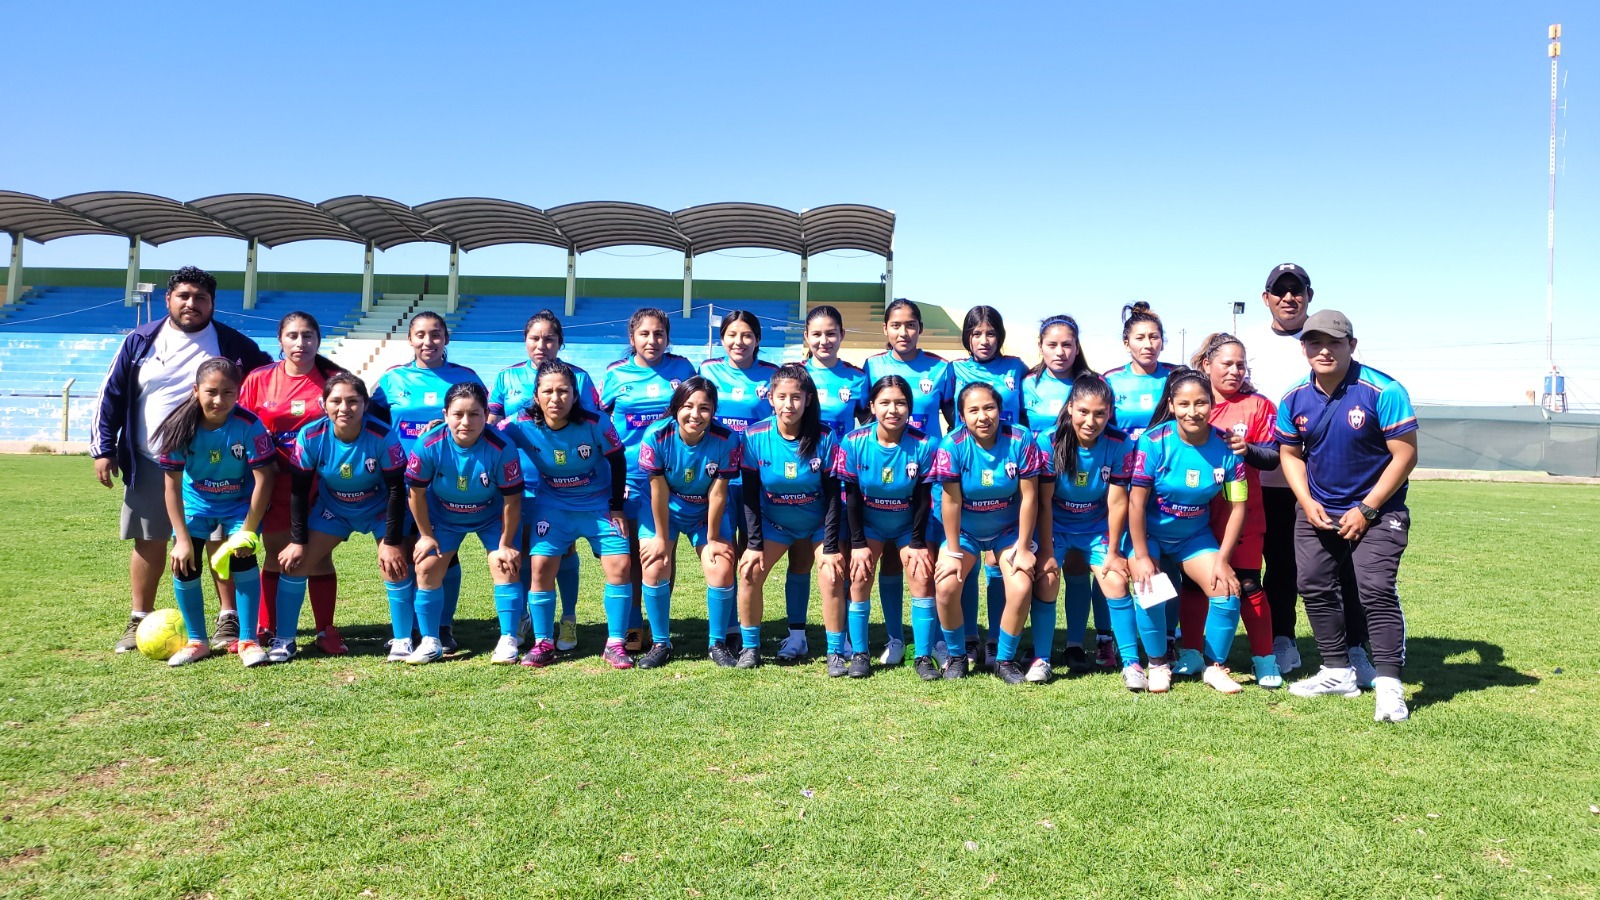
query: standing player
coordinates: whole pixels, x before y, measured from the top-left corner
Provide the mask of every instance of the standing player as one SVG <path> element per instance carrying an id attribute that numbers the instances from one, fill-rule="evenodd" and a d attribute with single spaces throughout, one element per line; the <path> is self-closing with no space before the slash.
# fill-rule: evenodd
<path id="1" fill-rule="evenodd" d="M 823 545 L 818 562 L 830 677 L 845 674 L 849 665 L 843 654 L 845 615 L 846 574 L 838 540 L 842 490 L 833 469 L 836 440 L 831 430 L 821 424 L 816 389 L 803 365 L 786 364 L 773 377 L 768 395 L 775 415 L 751 427 L 746 433 L 742 468 L 747 536 L 746 552 L 739 560 L 738 602 L 743 646 L 736 665 L 741 669 L 760 666 L 760 630 L 764 611 L 763 588 L 771 569 L 785 554 L 803 554 L 806 560 L 816 557 L 816 545 Z M 780 661 L 796 661 L 800 656 L 779 654 Z M 791 619 L 789 624 L 791 638 L 796 624 Z"/>
<path id="2" fill-rule="evenodd" d="M 865 416 L 869 384 L 863 370 L 839 358 L 838 354 L 845 332 L 841 314 L 832 306 L 820 305 L 812 308 L 806 318 L 804 338 L 806 354 L 806 367 L 818 391 L 822 423 L 839 435 L 849 433 Z"/>
<path id="3" fill-rule="evenodd" d="M 166 472 L 165 497 L 174 537 L 171 559 L 176 599 L 188 633 L 188 643 L 168 660 L 169 666 L 181 666 L 211 655 L 206 641 L 203 591 L 199 577 L 211 552 L 217 553 L 217 574 L 236 589 L 241 632 L 236 651 L 246 668 L 267 663 L 267 655 L 254 638 L 259 599 L 259 576 L 256 563 L 257 531 L 271 496 L 275 451 L 271 437 L 254 415 L 236 405 L 243 374 L 232 361 L 218 357 L 199 364 L 190 398 L 171 412 L 154 432 L 150 441 L 160 452 L 159 463 Z M 206 542 L 214 532 L 228 536 L 225 542 Z"/>
<path id="4" fill-rule="evenodd" d="M 640 448 L 640 466 L 650 479 L 651 510 L 640 516 L 640 550 L 644 568 L 644 599 L 655 643 L 639 663 L 643 669 L 663 665 L 670 656 L 669 608 L 678 537 L 686 535 L 702 563 L 706 584 L 709 656 L 718 666 L 731 667 L 738 661 L 725 642 L 732 628 L 734 555 L 730 543 L 729 481 L 742 465 L 742 441 L 739 435 L 716 421 L 719 398 L 716 386 L 702 376 L 692 376 L 675 388 L 666 417 L 650 429 Z"/>
<path id="5" fill-rule="evenodd" d="M 562 558 L 572 550 L 578 537 L 585 537 L 600 560 L 606 581 L 602 594 L 609 634 L 602 657 L 615 669 L 632 669 L 633 663 L 623 646 L 631 599 L 627 530 L 623 510 L 627 477 L 623 446 L 609 420 L 578 405 L 576 376 L 565 363 L 553 359 L 539 365 L 535 401 L 501 423 L 500 430 L 536 468 L 542 482 L 537 510 L 530 509 L 527 516 L 534 521 L 528 563 L 533 570 L 528 598 L 534 642 L 523 663 L 541 667 L 553 662 L 555 649 L 550 640 L 555 606 L 554 579 Z"/>
<path id="6" fill-rule="evenodd" d="M 524 327 L 524 342 L 528 360 L 514 364 L 499 372 L 490 391 L 489 422 L 494 425 L 534 402 L 537 369 L 544 361 L 557 359 L 564 344 L 563 324 L 550 309 L 542 309 L 529 318 Z M 561 606 L 561 616 L 554 647 L 561 651 L 571 651 L 577 644 L 576 606 L 578 597 L 579 560 L 575 549 L 562 557 L 555 580 Z M 578 405 L 597 413 L 601 411 L 599 395 L 590 374 L 580 367 L 570 365 L 578 386 Z M 532 461 L 524 457 L 522 461 L 525 478 L 524 508 L 530 509 L 540 487 Z M 532 513 L 522 517 L 519 547 L 525 556 L 532 542 Z M 531 567 L 525 565 L 521 570 L 524 591 L 530 589 Z"/>
<path id="7" fill-rule="evenodd" d="M 1128 523 L 1133 551 L 1129 570 L 1134 585 L 1149 586 L 1163 556 L 1172 559 L 1208 594 L 1210 601 L 1204 629 L 1206 666 L 1202 680 L 1221 693 L 1238 693 L 1242 688 L 1229 677 L 1225 665 L 1239 621 L 1238 581 L 1229 563 L 1245 521 L 1247 491 L 1243 462 L 1230 447 L 1226 437 L 1210 424 L 1212 387 L 1204 375 L 1186 367 L 1173 370 L 1150 424 L 1137 441 L 1132 468 Z M 1150 661 L 1147 686 L 1152 693 L 1165 693 L 1170 687 L 1171 667 L 1168 655 L 1167 600 L 1137 612 L 1138 627 Z M 1220 492 L 1230 504 L 1227 524 L 1220 545 L 1211 532 L 1210 503 Z"/>
<path id="8" fill-rule="evenodd" d="M 1375 669 L 1375 721 L 1400 721 L 1409 717 L 1400 676 L 1405 654 L 1405 622 L 1396 588 L 1399 563 L 1408 542 L 1410 515 L 1406 504 L 1407 480 L 1417 461 L 1416 418 L 1405 388 L 1389 376 L 1352 359 L 1356 344 L 1351 325 L 1342 313 L 1326 309 L 1308 317 L 1301 337 L 1312 373 L 1284 397 L 1276 424 L 1285 472 L 1300 505 L 1295 532 L 1299 585 L 1322 659 L 1321 671 L 1290 686 L 1292 694 L 1358 696 L 1358 677 L 1348 658 L 1344 596 L 1352 581 L 1367 620 Z"/>
<path id="9" fill-rule="evenodd" d="M 748 311 L 736 310 L 722 316 L 719 336 L 727 356 L 706 360 L 699 366 L 699 374 L 716 388 L 716 415 L 718 423 L 741 437 L 752 424 L 772 416 L 772 408 L 767 396 L 771 378 L 778 366 L 759 359 L 761 328 L 758 318 Z M 729 511 L 742 509 L 741 481 L 736 475 L 728 484 Z M 733 522 L 735 546 L 742 545 L 743 517 L 730 515 L 729 520 Z M 809 593 L 809 576 L 805 587 Z"/>
<path id="10" fill-rule="evenodd" d="M 608 366 L 601 392 L 601 402 L 625 448 L 627 476 L 624 512 L 630 549 L 630 573 L 633 578 L 633 603 L 624 646 L 629 653 L 643 651 L 643 621 L 639 611 L 642 569 L 639 557 L 638 521 L 648 501 L 649 480 L 638 466 L 638 451 L 648 427 L 664 415 L 676 387 L 695 373 L 693 365 L 684 357 L 666 352 L 670 342 L 670 322 L 665 312 L 654 307 L 635 311 L 629 322 L 630 355 Z"/>
<path id="11" fill-rule="evenodd" d="M 269 647 L 275 640 L 277 627 L 277 599 L 280 571 L 279 557 L 289 542 L 293 441 L 301 426 L 323 415 L 323 389 L 330 376 L 343 370 L 319 353 L 322 334 L 317 320 L 308 313 L 296 311 L 283 316 L 277 327 L 282 361 L 249 373 L 240 389 L 239 404 L 256 415 L 271 434 L 279 451 L 272 501 L 262 525 L 261 607 L 258 624 Z M 343 655 L 349 651 L 332 622 L 338 588 L 331 558 L 323 558 L 312 568 L 306 569 L 319 649 L 331 655 Z"/>
<path id="12" fill-rule="evenodd" d="M 886 549 L 896 548 L 912 584 L 912 623 L 916 650 L 915 669 L 924 680 L 939 679 L 937 624 L 932 577 L 932 557 L 925 543 L 931 505 L 934 441 L 908 425 L 912 390 L 902 377 L 889 374 L 873 385 L 868 400 L 875 422 L 852 431 L 841 440 L 834 461 L 835 472 L 844 485 L 851 546 L 848 628 L 852 652 L 847 673 L 852 677 L 867 677 L 870 673 L 867 637 L 872 576 Z M 903 638 L 897 656 L 904 658 Z"/>
<path id="13" fill-rule="evenodd" d="M 1141 301 L 1123 307 L 1123 343 L 1130 356 L 1129 363 L 1103 373 L 1117 400 L 1112 424 L 1135 441 L 1159 408 L 1158 400 L 1174 367 L 1158 360 L 1164 348 L 1164 327 L 1147 302 Z"/>
<path id="14" fill-rule="evenodd" d="M 331 554 L 355 532 L 365 532 L 377 539 L 378 561 L 385 583 L 393 629 L 389 660 L 402 661 L 412 652 L 415 588 L 406 543 L 406 456 L 393 429 L 366 414 L 369 404 L 367 386 L 354 374 L 339 371 L 325 381 L 319 405 L 328 415 L 305 424 L 291 440 L 290 523 L 288 541 L 277 557 L 281 569 L 276 600 L 277 627 L 267 653 L 272 662 L 288 661 L 297 653 L 296 632 L 308 582 L 307 573 L 331 567 Z"/>
<path id="15" fill-rule="evenodd" d="M 1014 661 L 1029 613 L 1036 562 L 1032 547 L 1037 516 L 1037 483 L 1045 462 L 1025 427 L 1001 425 L 999 392 L 985 382 L 975 382 L 962 391 L 957 400 L 963 425 L 942 440 L 934 462 L 934 479 L 943 485 L 941 523 L 944 540 L 934 574 L 939 618 L 950 654 L 943 673 L 945 679 L 959 679 L 967 675 L 966 631 L 960 591 L 981 554 L 992 551 L 999 560 L 1005 581 L 1006 603 L 997 637 L 996 672 L 1009 684 L 1023 683 L 1026 672 Z M 1035 632 L 1046 627 L 1053 634 L 1054 615 L 1034 621 Z M 1035 645 L 1048 638 L 1036 633 Z"/>
<path id="16" fill-rule="evenodd" d="M 410 454 L 406 472 L 410 507 L 419 535 L 413 550 L 417 587 L 414 605 L 422 640 L 404 662 L 420 665 L 438 660 L 444 651 L 440 637 L 444 579 L 467 533 L 476 533 L 487 553 L 501 635 L 490 662 L 515 663 L 518 649 L 515 634 L 521 597 L 518 581 L 519 553 L 514 544 L 518 532 L 523 478 L 517 452 L 496 430 L 486 427 L 487 392 L 479 382 L 462 382 L 449 388 L 444 399 L 444 423 L 419 435 Z"/>
<path id="17" fill-rule="evenodd" d="M 408 455 L 415 451 L 421 433 L 429 424 L 443 419 L 445 399 L 451 388 L 458 384 L 484 385 L 472 369 L 449 362 L 445 355 L 450 338 L 448 328 L 442 317 L 431 311 L 422 311 L 413 316 L 408 325 L 408 340 L 414 354 L 413 362 L 391 368 L 380 376 L 372 393 L 370 413 L 393 427 Z M 453 653 L 459 648 L 453 632 L 453 621 L 459 597 L 461 575 L 458 561 L 452 553 L 449 568 L 443 575 L 443 596 L 438 636 L 444 653 Z"/>

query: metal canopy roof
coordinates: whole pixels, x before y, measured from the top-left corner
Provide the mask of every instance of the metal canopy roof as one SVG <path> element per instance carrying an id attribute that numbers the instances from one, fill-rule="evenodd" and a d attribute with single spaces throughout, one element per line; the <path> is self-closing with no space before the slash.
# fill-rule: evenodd
<path id="1" fill-rule="evenodd" d="M 77 194 L 57 199 L 56 203 L 130 236 L 136 235 L 147 244 L 158 245 L 177 239 L 212 236 L 242 238 L 241 234 L 198 211 L 172 199 L 144 193 L 107 191 Z"/>
<path id="2" fill-rule="evenodd" d="M 733 248 L 768 248 L 798 254 L 805 253 L 800 214 L 779 207 L 752 203 L 715 203 L 697 206 L 677 211 L 672 216 L 682 234 L 687 237 L 695 255 Z"/>
<path id="3" fill-rule="evenodd" d="M 64 237 L 95 235 L 122 235 L 120 232 L 88 220 L 81 215 L 35 195 L 0 190 L 0 229 L 14 234 L 23 233 L 28 238 L 40 243 Z"/>
<path id="4" fill-rule="evenodd" d="M 362 195 L 350 195 L 325 201 L 316 205 L 329 213 L 350 229 L 383 251 L 410 242 L 448 242 L 439 232 L 438 226 L 424 219 L 409 207 L 396 201 L 385 198 Z"/>
<path id="5" fill-rule="evenodd" d="M 580 253 L 614 246 L 633 245 L 651 246 L 688 251 L 689 244 L 669 213 L 657 208 L 633 203 L 603 201 L 568 204 L 548 210 L 547 215 Z"/>
<path id="6" fill-rule="evenodd" d="M 893 212 L 869 206 L 849 204 L 837 204 L 812 209 L 801 213 L 800 220 L 808 256 L 832 250 L 849 249 L 865 250 L 882 256 L 891 254 L 895 217 Z"/>
<path id="7" fill-rule="evenodd" d="M 571 243 L 554 224 L 543 210 L 517 202 L 490 198 L 454 198 L 428 202 L 414 208 L 417 213 L 436 226 L 439 234 L 468 251 L 495 245 L 522 243 L 541 244 L 570 249 Z"/>
<path id="8" fill-rule="evenodd" d="M 353 232 L 326 211 L 304 201 L 279 195 L 254 193 L 237 193 L 212 196 L 191 201 L 190 206 L 270 248 L 293 242 L 311 240 L 337 240 L 364 243 L 364 239 Z"/>

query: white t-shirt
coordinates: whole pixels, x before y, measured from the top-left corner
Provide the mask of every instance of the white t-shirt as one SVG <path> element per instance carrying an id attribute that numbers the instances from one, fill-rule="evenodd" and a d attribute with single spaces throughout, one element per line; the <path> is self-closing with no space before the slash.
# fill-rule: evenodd
<path id="1" fill-rule="evenodd" d="M 167 415 L 191 395 L 196 371 L 205 360 L 219 355 L 218 341 L 215 329 L 210 325 L 195 334 L 186 333 L 169 321 L 157 332 L 152 350 L 141 367 L 138 378 L 140 410 L 137 419 L 136 448 L 150 459 L 159 455 L 156 449 L 150 446 L 150 438 Z"/>
<path id="2" fill-rule="evenodd" d="M 1251 382 L 1259 393 L 1278 406 L 1283 396 L 1310 371 L 1300 340 L 1300 330 L 1288 335 L 1274 330 L 1270 315 L 1266 321 L 1244 330 L 1239 336 L 1245 346 Z M 1260 471 L 1260 483 L 1266 487 L 1288 488 L 1287 482 L 1280 470 Z"/>

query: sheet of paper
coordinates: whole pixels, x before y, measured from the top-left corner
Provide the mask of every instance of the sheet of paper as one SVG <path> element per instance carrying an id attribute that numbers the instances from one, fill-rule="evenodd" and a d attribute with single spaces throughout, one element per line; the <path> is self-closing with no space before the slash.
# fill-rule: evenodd
<path id="1" fill-rule="evenodd" d="M 1150 580 L 1149 591 L 1145 592 L 1138 591 L 1138 586 L 1134 585 L 1136 599 L 1141 608 L 1147 609 L 1177 597 L 1177 592 L 1170 579 L 1165 572 L 1158 572 Z"/>

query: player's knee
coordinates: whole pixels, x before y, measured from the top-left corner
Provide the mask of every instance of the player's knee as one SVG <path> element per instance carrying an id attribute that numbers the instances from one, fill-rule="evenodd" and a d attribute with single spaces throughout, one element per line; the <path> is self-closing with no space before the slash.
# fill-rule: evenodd
<path id="1" fill-rule="evenodd" d="M 237 572 L 255 570 L 258 566 L 258 562 L 256 556 L 252 555 L 244 558 L 235 557 L 231 564 L 232 571 Z"/>
<path id="2" fill-rule="evenodd" d="M 1236 570 L 1240 586 L 1241 595 L 1247 596 L 1263 591 L 1259 570 Z"/>

